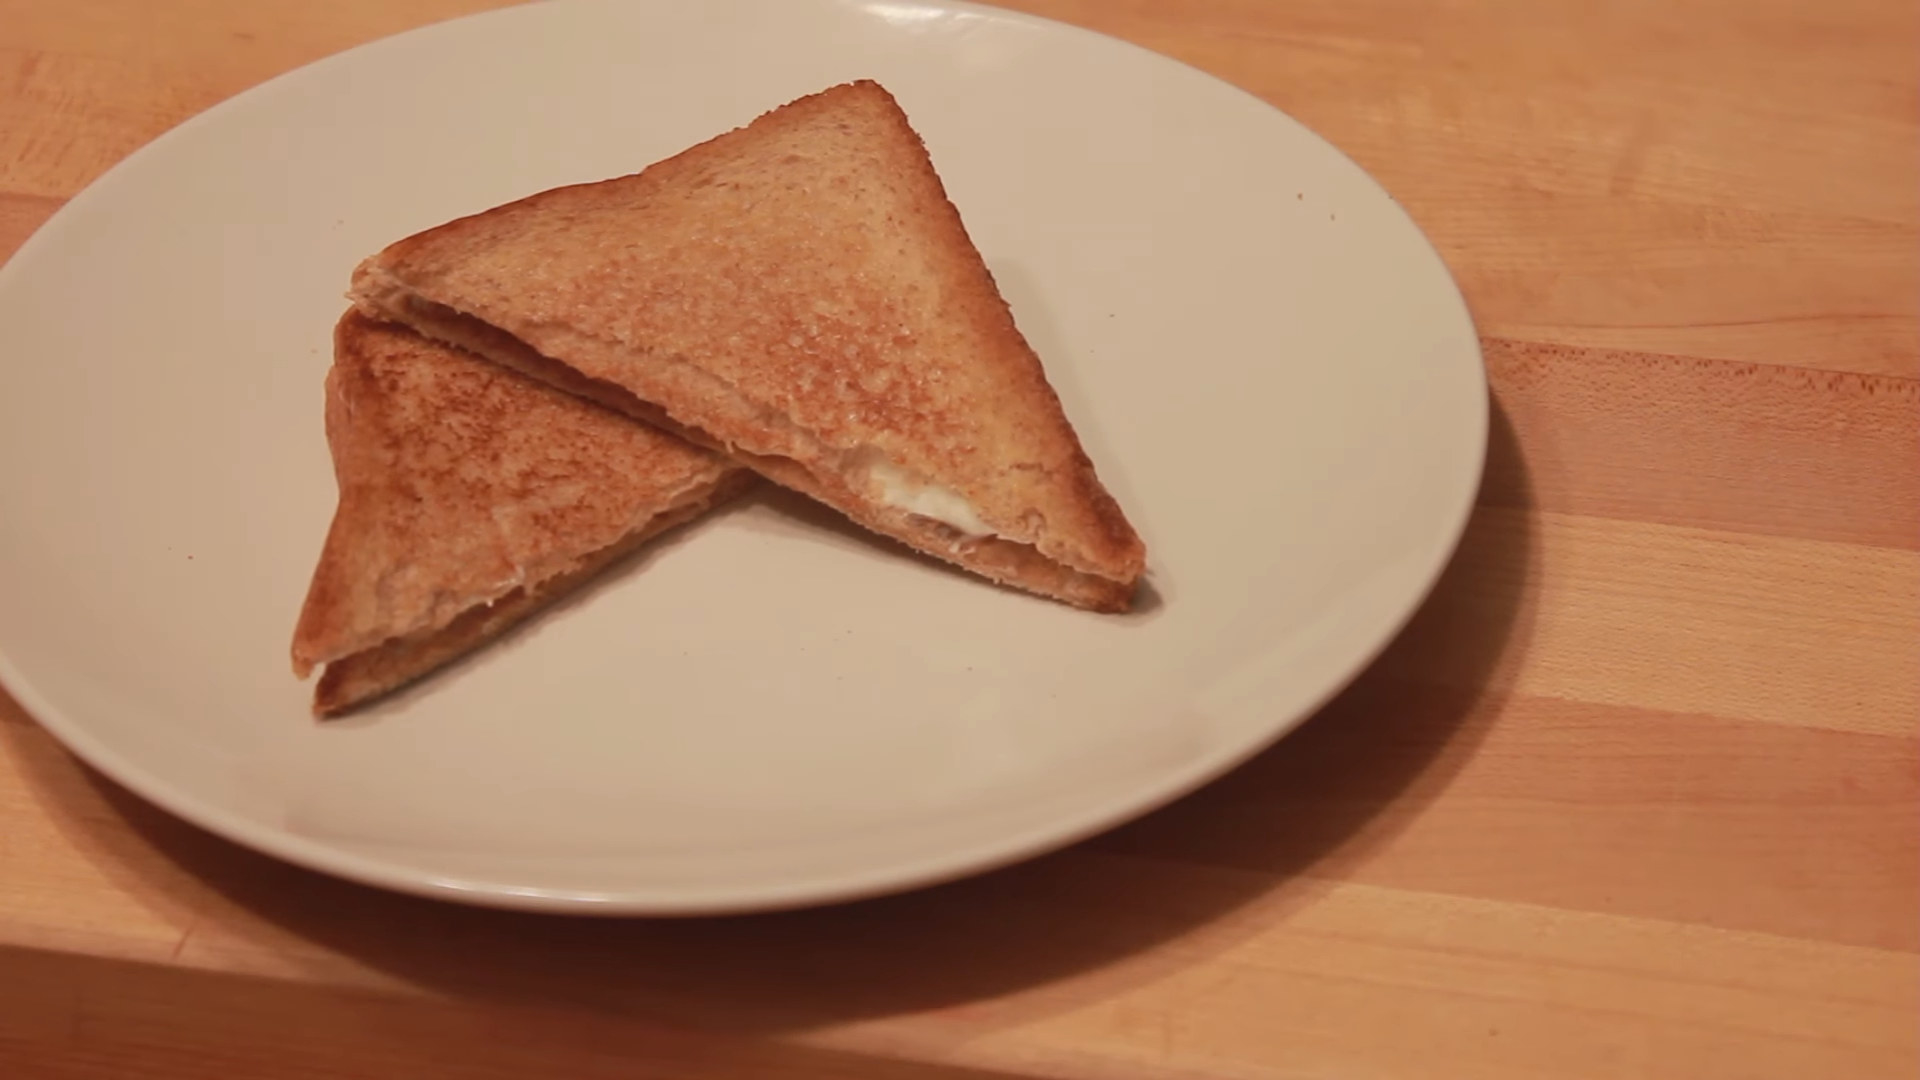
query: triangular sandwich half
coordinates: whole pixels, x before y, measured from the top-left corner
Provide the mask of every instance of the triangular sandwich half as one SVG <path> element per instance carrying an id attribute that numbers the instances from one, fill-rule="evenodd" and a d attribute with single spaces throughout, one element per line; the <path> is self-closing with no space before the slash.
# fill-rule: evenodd
<path id="1" fill-rule="evenodd" d="M 680 439 L 399 327 L 350 311 L 335 326 L 335 360 L 327 378 L 326 429 L 339 489 L 336 510 L 296 628 L 292 649 L 293 668 L 302 678 L 325 663 L 315 694 L 314 713 L 332 715 L 388 692 L 484 644 L 663 530 L 696 517 L 749 482 L 753 474 Z"/>
<path id="2" fill-rule="evenodd" d="M 403 239 L 357 268 L 352 295 L 359 306 L 713 446 L 873 529 L 995 580 L 1099 611 L 1127 610 L 1144 567 L 1144 546 L 1091 463 L 912 127 L 892 97 L 876 83 L 860 81 L 804 98 L 632 176 L 546 192 Z"/>

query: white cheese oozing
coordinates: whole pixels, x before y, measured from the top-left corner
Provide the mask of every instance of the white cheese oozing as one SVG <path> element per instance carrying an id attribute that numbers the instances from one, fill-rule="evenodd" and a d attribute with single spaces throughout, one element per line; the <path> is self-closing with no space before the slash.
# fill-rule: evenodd
<path id="1" fill-rule="evenodd" d="M 867 464 L 868 478 L 879 499 L 889 506 L 945 524 L 969 537 L 993 535 L 994 530 L 979 517 L 970 503 L 955 491 L 931 482 L 911 471 L 885 461 L 875 460 Z"/>

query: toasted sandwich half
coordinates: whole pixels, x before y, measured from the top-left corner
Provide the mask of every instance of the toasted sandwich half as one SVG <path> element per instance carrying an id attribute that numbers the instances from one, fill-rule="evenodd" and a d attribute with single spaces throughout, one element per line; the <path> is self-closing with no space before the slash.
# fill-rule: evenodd
<path id="1" fill-rule="evenodd" d="M 1127 610 L 1145 566 L 1144 544 L 1102 482 L 945 190 L 920 139 L 890 94 L 871 81 L 812 94 L 632 176 L 549 191 L 420 233 L 392 245 L 357 268 L 351 295 L 360 307 L 685 435 L 837 509 L 862 525 L 994 580 L 1101 612 Z"/>
<path id="2" fill-rule="evenodd" d="M 410 331 L 349 311 L 335 327 L 335 360 L 327 378 L 326 429 L 339 489 L 336 510 L 296 628 L 292 646 L 293 669 L 302 678 L 324 663 L 313 705 L 316 715 L 334 715 L 397 688 L 491 640 L 668 527 L 687 521 L 741 489 L 753 475 L 709 451 Z"/>

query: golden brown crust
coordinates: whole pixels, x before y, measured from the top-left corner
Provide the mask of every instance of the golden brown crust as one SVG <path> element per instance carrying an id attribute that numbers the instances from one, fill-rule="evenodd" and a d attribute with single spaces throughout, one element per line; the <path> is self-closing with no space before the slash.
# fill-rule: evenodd
<path id="1" fill-rule="evenodd" d="M 646 524 L 611 547 L 585 557 L 576 568 L 533 585 L 518 587 L 495 601 L 466 609 L 445 626 L 396 637 L 328 663 L 315 688 L 314 713 L 325 718 L 340 715 L 403 687 L 491 641 L 588 582 L 591 578 L 664 532 L 702 516 L 712 506 L 734 497 L 752 483 L 751 473 L 741 470 L 726 475 L 716 486 L 652 517 Z"/>
<path id="2" fill-rule="evenodd" d="M 818 477 L 793 459 L 753 454 L 734 446 L 733 458 L 777 483 L 839 508 L 856 522 L 883 535 L 917 538 L 914 548 L 994 580 L 1099 612 L 1123 612 L 1130 609 L 1135 585 L 1080 571 L 1044 556 L 1031 545 L 996 538 L 966 539 L 942 524 L 865 501 L 833 473 Z M 624 413 L 704 447 L 722 451 L 726 448 L 707 432 L 677 423 L 659 407 L 641 400 L 630 391 L 612 383 L 592 379 L 536 351 L 494 327 L 459 313 L 415 300 L 404 306 L 412 322 L 429 336 L 477 353 L 513 370 Z"/>
<path id="3" fill-rule="evenodd" d="M 291 656 L 297 674 L 365 652 L 397 638 L 421 640 L 448 627 L 466 611 L 522 593 L 543 601 L 559 594 L 552 587 L 634 537 L 665 526 L 658 518 L 706 503 L 742 470 L 711 453 L 406 330 L 349 311 L 335 327 L 335 361 L 327 381 L 327 430 L 339 491 L 336 511 L 296 627 Z"/>
<path id="4" fill-rule="evenodd" d="M 904 114 L 884 89 L 863 81 L 802 99 L 631 177 L 553 190 L 424 232 L 393 245 L 357 270 L 353 295 L 364 308 L 429 329 L 415 297 L 479 319 L 541 356 L 555 358 L 594 383 L 618 386 L 743 459 L 794 461 L 812 482 L 799 486 L 872 528 L 1001 580 L 1035 577 L 1026 560 L 983 557 L 1011 543 L 1078 575 L 1109 583 L 1098 601 L 1062 594 L 1062 599 L 1104 609 L 1133 588 L 1144 567 L 1144 546 L 1097 475 Z M 880 504 L 849 471 L 848 461 L 874 452 L 963 496 L 1004 541 L 955 550 L 945 529 Z M 1060 583 L 1035 582 L 1035 590 L 1061 596 Z"/>

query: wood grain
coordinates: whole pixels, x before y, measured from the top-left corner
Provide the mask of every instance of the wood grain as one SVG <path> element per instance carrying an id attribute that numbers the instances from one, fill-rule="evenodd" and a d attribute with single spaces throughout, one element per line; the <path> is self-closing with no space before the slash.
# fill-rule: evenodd
<path id="1" fill-rule="evenodd" d="M 1516 454 L 1493 462 L 1489 500 L 1561 513 L 1907 549 L 1920 547 L 1920 429 L 1920 382 L 1902 377 L 1488 339 L 1483 346 L 1496 394 L 1517 442 L 1526 447 L 1524 479 L 1515 474 Z"/>
<path id="2" fill-rule="evenodd" d="M 1521 587 L 1530 600 L 1525 638 L 1504 653 L 1498 671 L 1519 692 L 1539 696 L 1809 727 L 1914 737 L 1920 725 L 1920 641 L 1912 631 L 1920 602 L 1920 553 L 1573 515 L 1489 510 L 1471 524 L 1461 559 L 1463 590 L 1501 589 L 1497 579 L 1525 573 Z M 1383 659 L 1381 672 L 1413 671 L 1436 681 L 1467 684 L 1454 627 Z M 1521 549 L 1528 553 L 1522 566 L 1486 554 Z M 1439 619 L 1447 609 L 1429 608 L 1427 620 Z M 1486 617 L 1470 609 L 1462 621 Z"/>
<path id="3" fill-rule="evenodd" d="M 1302 730 L 1222 781 L 1162 812 L 1056 856 L 936 890 L 825 910 L 733 920 L 586 922 L 452 908 L 327 880 L 236 848 L 167 817 L 82 767 L 0 693 L 0 1077 L 613 1076 L 1243 1078 L 1898 1078 L 1920 1063 L 1920 401 L 1920 7 L 1886 0 L 1021 0 L 1009 5 L 1109 32 L 1196 64 L 1287 109 L 1376 174 L 1434 238 L 1481 325 L 1496 408 L 1486 481 L 1463 548 L 1429 602 L 1370 672 Z M 0 255 L 9 254 L 92 178 L 175 123 L 278 72 L 384 34 L 491 5 L 488 1 L 0 0 Z"/>
<path id="4" fill-rule="evenodd" d="M 1430 233 L 1465 288 L 1483 332 L 1504 338 L 1914 377 L 1920 234 L 1920 143 L 1917 139 L 1920 8 L 1883 1 L 1623 0 L 1605 5 L 1519 0 L 1301 0 L 1277 5 L 1258 0 L 1056 0 L 1018 5 L 1119 34 L 1197 65 L 1276 103 L 1340 146 L 1383 182 Z"/>

